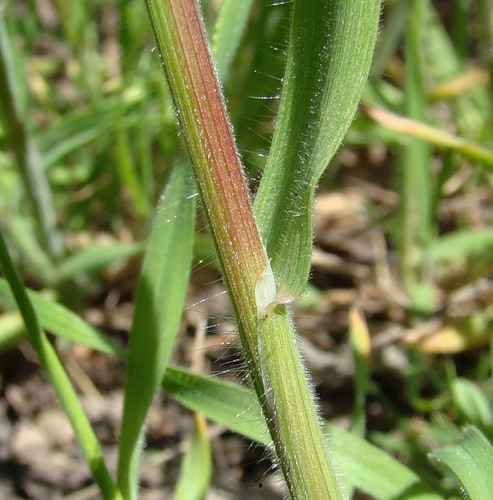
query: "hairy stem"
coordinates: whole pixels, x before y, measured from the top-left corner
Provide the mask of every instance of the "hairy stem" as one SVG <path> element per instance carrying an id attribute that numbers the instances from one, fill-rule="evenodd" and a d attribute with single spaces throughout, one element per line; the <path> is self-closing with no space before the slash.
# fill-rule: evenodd
<path id="1" fill-rule="evenodd" d="M 318 421 L 311 393 L 295 343 L 294 331 L 286 306 L 275 306 L 276 289 L 269 262 L 254 219 L 250 199 L 228 119 L 222 94 L 213 66 L 196 0 L 147 0 L 146 2 L 181 127 L 192 161 L 197 182 L 216 246 L 225 280 L 235 311 L 248 368 L 274 442 L 274 447 L 289 490 L 293 498 L 320 499 L 341 498 L 323 435 Z"/>

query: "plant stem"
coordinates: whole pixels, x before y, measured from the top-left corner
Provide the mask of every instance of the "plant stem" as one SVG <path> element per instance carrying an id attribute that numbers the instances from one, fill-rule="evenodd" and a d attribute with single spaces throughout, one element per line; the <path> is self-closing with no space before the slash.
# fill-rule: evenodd
<path id="1" fill-rule="evenodd" d="M 320 499 L 341 498 L 313 403 L 312 395 L 296 348 L 293 329 L 286 306 L 274 306 L 276 290 L 271 268 L 254 219 L 250 199 L 228 119 L 221 90 L 214 71 L 197 5 L 195 0 L 146 0 L 147 6 L 184 137 L 191 157 L 199 189 L 215 242 L 225 280 L 235 311 L 248 368 L 273 440 L 278 460 L 292 498 Z"/>
<path id="2" fill-rule="evenodd" d="M 192 161 L 200 191 L 215 240 L 218 244 L 219 255 L 228 281 L 235 297 L 235 303 L 243 305 L 242 309 L 256 311 L 254 288 L 267 267 L 267 259 L 254 222 L 249 198 L 236 149 L 231 137 L 231 129 L 227 119 L 224 103 L 214 73 L 202 30 L 201 21 L 194 1 L 186 0 L 165 1 L 160 3 L 148 0 L 147 4 L 173 98 L 177 114 Z M 243 318 L 243 322 L 248 323 L 247 332 L 256 331 L 256 314 Z"/>
<path id="3" fill-rule="evenodd" d="M 259 337 L 259 348 L 261 368 L 265 391 L 260 400 L 272 438 L 277 457 L 292 498 L 309 500 L 316 499 L 322 500 L 342 498 L 337 481 L 332 461 L 328 459 L 327 444 L 315 410 L 312 390 L 307 383 L 306 374 L 296 346 L 294 328 L 286 305 L 278 305 L 262 322 Z"/>
<path id="4" fill-rule="evenodd" d="M 401 252 L 401 276 L 406 291 L 417 308 L 426 308 L 430 303 L 430 297 L 421 293 L 424 285 L 430 282 L 427 278 L 428 270 L 426 265 L 421 265 L 416 262 L 417 249 L 428 248 L 433 237 L 432 204 L 431 200 L 432 188 L 429 165 L 430 161 L 430 145 L 421 139 L 412 137 L 403 149 L 402 162 L 401 206 L 402 226 L 402 235 L 400 244 Z M 408 117 L 421 122 L 425 122 L 425 113 L 426 109 L 423 79 L 423 55 L 422 51 L 424 18 L 424 7 L 425 3 L 420 0 L 411 0 L 408 5 L 408 26 L 405 39 L 404 51 L 406 68 L 405 95 L 405 109 Z"/>

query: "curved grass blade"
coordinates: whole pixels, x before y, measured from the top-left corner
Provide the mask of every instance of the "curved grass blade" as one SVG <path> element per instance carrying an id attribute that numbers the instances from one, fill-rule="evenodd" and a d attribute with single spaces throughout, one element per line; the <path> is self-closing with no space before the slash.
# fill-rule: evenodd
<path id="1" fill-rule="evenodd" d="M 115 140 L 115 149 L 116 153 L 114 162 L 117 175 L 122 187 L 128 191 L 130 200 L 130 208 L 139 216 L 144 216 L 149 213 L 150 203 L 141 178 L 136 167 L 136 163 L 130 144 L 130 133 L 125 127 L 124 120 L 125 106 L 122 98 L 119 116 L 114 130 Z"/>
<path id="2" fill-rule="evenodd" d="M 493 408 L 486 394 L 475 384 L 469 380 L 462 378 L 455 378 L 452 382 L 450 388 L 454 404 L 459 413 L 462 415 L 467 422 L 478 427 L 486 436 L 491 438 L 493 435 Z"/>
<path id="3" fill-rule="evenodd" d="M 107 135 L 113 131 L 119 118 L 119 111 L 122 105 L 122 96 L 118 96 L 109 98 L 95 106 L 88 109 L 61 117 L 60 121 L 52 125 L 46 130 L 37 131 L 36 138 L 40 150 L 43 169 L 48 169 L 60 161 L 67 155 L 96 139 Z M 144 92 L 139 86 L 132 95 L 126 98 L 125 107 L 125 126 L 129 127 L 138 123 L 138 111 L 143 102 Z"/>
<path id="4" fill-rule="evenodd" d="M 77 315 L 61 305 L 41 294 L 30 290 L 26 290 L 27 295 L 35 310 L 43 329 L 52 332 L 56 335 L 69 341 L 82 344 L 101 352 L 112 353 L 120 356 L 124 356 L 125 351 L 109 338 L 89 325 Z M 16 309 L 16 302 L 14 296 L 5 280 L 0 277 L 0 304 L 9 309 Z"/>
<path id="5" fill-rule="evenodd" d="M 118 499 L 122 498 L 114 484 L 104 462 L 103 456 L 97 439 L 81 406 L 76 393 L 56 353 L 42 329 L 35 310 L 13 265 L 3 238 L 0 232 L 0 266 L 10 286 L 18 308 L 23 318 L 29 339 L 43 366 L 70 422 L 93 477 L 99 487 L 104 498 L 111 499 Z"/>
<path id="6" fill-rule="evenodd" d="M 455 151 L 472 160 L 478 162 L 491 169 L 493 168 L 493 151 L 481 145 L 448 132 L 414 119 L 401 116 L 378 106 L 366 105 L 364 108 L 366 114 L 381 125 L 397 133 L 396 138 L 401 134 L 404 134 L 411 138 L 424 140 L 440 148 L 446 148 Z"/>
<path id="7" fill-rule="evenodd" d="M 63 260 L 60 265 L 60 269 L 61 277 L 66 279 L 70 278 L 79 273 L 88 273 L 98 271 L 119 260 L 131 257 L 144 250 L 144 244 L 139 242 L 128 243 L 114 242 L 110 244 L 94 244 L 86 248 L 81 249 Z"/>
<path id="8" fill-rule="evenodd" d="M 118 484 L 126 499 L 135 498 L 138 484 L 138 466 L 145 418 L 153 397 L 163 377 L 180 324 L 192 261 L 195 205 L 195 186 L 189 169 L 183 164 L 177 164 L 174 168 L 167 186 L 157 208 L 153 229 L 147 246 L 138 286 L 128 352 L 128 365 L 125 388 L 125 396 L 119 447 Z"/>
<path id="9" fill-rule="evenodd" d="M 307 282 L 311 258 L 313 197 L 317 182 L 339 147 L 355 114 L 370 68 L 377 31 L 380 8 L 380 0 L 294 1 L 293 15 L 287 65 L 272 145 L 254 205 L 256 217 L 279 288 L 278 302 L 290 302 L 304 291 Z"/>
<path id="10" fill-rule="evenodd" d="M 452 473 L 460 482 L 470 500 L 493 500 L 493 447 L 483 434 L 476 428 L 471 426 L 466 428 L 457 443 L 452 445 L 441 448 L 431 454 L 430 459 L 436 466 L 447 473 Z"/>

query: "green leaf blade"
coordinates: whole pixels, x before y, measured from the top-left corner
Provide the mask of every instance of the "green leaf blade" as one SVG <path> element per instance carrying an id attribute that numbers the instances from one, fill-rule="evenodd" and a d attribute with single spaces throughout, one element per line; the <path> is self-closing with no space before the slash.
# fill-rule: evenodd
<path id="1" fill-rule="evenodd" d="M 28 290 L 27 294 L 32 303 L 41 324 L 43 328 L 52 333 L 71 342 L 80 343 L 98 351 L 123 356 L 125 351 L 109 338 L 93 328 L 74 313 L 40 293 Z M 6 281 L 0 278 L 0 304 L 9 309 L 15 309 L 15 301 Z"/>
<path id="2" fill-rule="evenodd" d="M 339 147 L 353 118 L 362 93 L 370 67 L 376 38 L 380 8 L 380 0 L 355 1 L 294 2 L 290 47 L 280 106 L 271 149 L 255 202 L 255 213 L 279 287 L 280 302 L 288 302 L 302 293 L 307 283 L 311 256 L 312 232 L 311 219 L 314 191 L 320 177 Z"/>
<path id="3" fill-rule="evenodd" d="M 451 388 L 452 397 L 456 408 L 468 423 L 475 425 L 487 435 L 491 436 L 493 433 L 493 409 L 485 393 L 481 391 L 479 387 L 470 380 L 462 378 L 457 378 L 452 381 Z"/>
<path id="4" fill-rule="evenodd" d="M 441 448 L 430 455 L 431 461 L 438 467 L 446 472 L 451 473 L 459 480 L 471 500 L 489 500 L 493 499 L 493 447 L 483 434 L 476 428 L 471 426 L 466 428 L 461 436 L 460 440 L 455 444 Z"/>
<path id="5" fill-rule="evenodd" d="M 137 242 L 127 243 L 114 242 L 110 244 L 94 244 L 78 251 L 63 260 L 60 266 L 61 276 L 66 279 L 72 277 L 78 273 L 88 273 L 98 271 L 119 260 L 131 257 L 143 250 L 143 245 Z"/>
<path id="6" fill-rule="evenodd" d="M 239 2 L 236 0 L 225 0 L 221 5 L 214 28 L 214 33 L 212 39 L 212 53 L 216 69 L 222 80 L 224 80 L 233 59 L 237 51 L 243 31 L 246 25 L 253 0 L 243 0 Z"/>
<path id="7" fill-rule="evenodd" d="M 493 246 L 493 228 L 488 227 L 479 229 L 465 229 L 452 232 L 438 238 L 432 243 L 429 250 L 430 254 L 429 257 L 433 263 L 441 263 L 469 259 L 488 254 Z"/>
<path id="8" fill-rule="evenodd" d="M 1 232 L 0 233 L 0 268 L 5 276 L 25 325 L 30 342 L 47 374 L 74 431 L 87 464 L 104 498 L 120 500 L 121 496 L 115 485 L 105 464 L 101 448 L 99 443 L 88 419 L 84 412 L 69 378 L 61 362 L 43 330 L 35 309 L 12 262 Z"/>
<path id="9" fill-rule="evenodd" d="M 138 287 L 128 353 L 128 366 L 125 389 L 125 397 L 120 440 L 120 451 L 118 469 L 118 483 L 126 498 L 135 498 L 138 478 L 138 465 L 144 421 L 150 404 L 164 374 L 179 327 L 182 314 L 192 260 L 195 204 L 195 187 L 188 168 L 182 164 L 177 164 L 174 169 L 169 182 L 158 206 L 152 232 L 147 247 Z"/>

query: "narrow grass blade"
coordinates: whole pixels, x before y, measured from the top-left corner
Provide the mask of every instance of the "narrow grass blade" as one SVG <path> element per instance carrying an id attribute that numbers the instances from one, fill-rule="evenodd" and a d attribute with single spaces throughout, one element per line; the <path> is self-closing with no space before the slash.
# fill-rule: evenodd
<path id="1" fill-rule="evenodd" d="M 30 199 L 39 229 L 40 237 L 49 256 L 55 261 L 62 256 L 64 249 L 60 233 L 58 231 L 51 190 L 42 168 L 42 163 L 30 129 L 27 125 L 31 122 L 26 118 L 21 100 L 19 88 L 21 80 L 17 78 L 9 35 L 5 23 L 5 18 L 7 6 L 5 0 L 0 0 L 0 93 L 2 100 L 0 111 L 4 123 L 9 125 L 5 129 L 9 136 L 10 141 L 24 184 L 25 189 Z"/>
<path id="2" fill-rule="evenodd" d="M 176 164 L 164 193 L 158 205 L 151 235 L 146 249 L 136 297 L 134 315 L 128 351 L 128 365 L 125 388 L 125 396 L 119 447 L 118 484 L 126 499 L 135 498 L 138 485 L 138 468 L 145 418 L 149 407 L 165 371 L 179 328 L 192 260 L 195 204 L 195 186 L 189 169 L 184 164 Z"/>
<path id="3" fill-rule="evenodd" d="M 355 114 L 369 72 L 376 38 L 380 8 L 380 0 L 303 1 L 294 2 L 289 50 L 280 106 L 269 156 L 255 201 L 255 213 L 279 289 L 279 302 L 290 302 L 301 294 L 306 286 L 310 265 L 312 241 L 312 210 L 314 191 L 320 177 L 339 147 Z"/>
<path id="4" fill-rule="evenodd" d="M 430 257 L 432 261 L 436 263 L 451 262 L 456 260 L 473 258 L 488 254 L 493 247 L 493 228 L 489 227 L 488 228 L 473 230 L 466 229 L 449 233 L 435 240 L 430 248 Z"/>
<path id="5" fill-rule="evenodd" d="M 253 0 L 224 0 L 221 5 L 215 25 L 212 40 L 212 55 L 215 63 L 216 69 L 221 79 L 223 80 L 235 55 L 240 42 L 241 37 L 246 25 Z"/>
<path id="6" fill-rule="evenodd" d="M 390 56 L 394 53 L 404 31 L 406 27 L 407 0 L 398 0 L 385 6 L 385 21 L 378 38 L 372 65 L 372 73 L 379 77 L 385 69 L 385 65 L 389 60 Z"/>
<path id="7" fill-rule="evenodd" d="M 476 428 L 471 426 L 466 428 L 457 443 L 437 450 L 430 455 L 430 460 L 440 469 L 456 477 L 459 481 L 461 485 L 461 490 L 466 492 L 467 496 L 470 500 L 493 500 L 493 447 L 483 434 Z"/>
<path id="8" fill-rule="evenodd" d="M 41 324 L 42 328 L 60 337 L 75 343 L 79 343 L 99 351 L 124 356 L 124 350 L 105 335 L 90 326 L 77 315 L 66 308 L 38 292 L 27 290 L 27 295 L 33 306 Z M 0 278 L 0 304 L 9 309 L 16 309 L 16 304 L 15 299 L 6 281 Z"/>
<path id="9" fill-rule="evenodd" d="M 169 367 L 163 380 L 163 388 L 172 395 L 181 403 L 192 410 L 200 412 L 209 418 L 249 438 L 266 445 L 270 444 L 269 434 L 259 406 L 253 392 L 238 385 L 206 377 L 175 367 Z M 398 498 L 413 498 L 421 500 L 440 500 L 440 496 L 435 494 L 423 484 L 415 473 L 389 455 L 363 440 L 331 424 L 328 431 L 339 471 L 345 477 L 345 482 L 367 493 L 377 500 L 394 500 Z"/>
<path id="10" fill-rule="evenodd" d="M 47 169 L 54 165 L 70 153 L 98 138 L 110 134 L 116 126 L 122 106 L 122 96 L 109 98 L 97 106 L 90 107 L 80 112 L 73 113 L 63 117 L 56 123 L 46 130 L 39 131 L 36 135 L 37 142 L 40 150 L 43 169 Z M 125 126 L 129 126 L 137 123 L 139 118 L 137 111 L 142 104 L 144 93 L 141 88 L 135 88 L 131 97 L 127 97 L 124 103 L 125 109 Z"/>
<path id="11" fill-rule="evenodd" d="M 412 137 L 402 149 L 401 162 L 400 201 L 401 231 L 400 244 L 401 264 L 401 277 L 405 289 L 418 308 L 431 301 L 429 296 L 422 295 L 422 284 L 429 281 L 426 275 L 428 266 L 426 262 L 422 265 L 417 265 L 415 258 L 418 249 L 427 249 L 432 239 L 432 181 L 430 167 L 430 148 L 426 141 Z M 404 45 L 405 65 L 405 100 L 404 104 L 406 115 L 410 118 L 425 122 L 426 104 L 424 85 L 424 56 L 423 52 L 424 4 L 421 0 L 411 0 L 408 4 L 407 20 L 408 24 Z"/>
<path id="12" fill-rule="evenodd" d="M 379 107 L 366 105 L 364 109 L 367 115 L 380 124 L 396 132 L 406 135 L 411 138 L 422 139 L 438 147 L 451 149 L 474 161 L 482 164 L 490 169 L 493 169 L 493 150 L 487 148 L 474 142 L 416 120 L 401 116 Z"/>
<path id="13" fill-rule="evenodd" d="M 147 47 L 147 22 L 146 13 L 140 2 L 128 2 L 128 0 L 116 0 L 115 5 L 118 11 L 120 20 L 119 33 L 119 41 L 122 52 L 120 61 L 123 76 L 133 76 L 138 72 L 139 56 L 145 56 L 142 52 L 142 46 Z"/>
<path id="14" fill-rule="evenodd" d="M 468 40 L 467 31 L 467 23 L 463 21 L 467 18 L 467 12 L 466 1 L 462 0 L 452 0 L 452 37 L 455 48 L 459 57 L 463 60 L 465 60 L 467 56 L 467 46 Z"/>
<path id="15" fill-rule="evenodd" d="M 64 31 L 65 37 L 73 50 L 79 49 L 84 43 L 84 35 L 85 27 L 89 22 L 89 17 L 87 12 L 87 7 L 83 4 L 78 2 L 62 0 L 55 0 L 55 3 L 62 26 Z"/>
<path id="16" fill-rule="evenodd" d="M 98 271 L 117 261 L 131 257 L 137 254 L 144 251 L 144 244 L 139 242 L 129 243 L 123 243 L 117 242 L 108 244 L 94 244 L 78 251 L 63 260 L 60 265 L 61 278 L 70 278 L 79 273 L 89 273 Z"/>
<path id="17" fill-rule="evenodd" d="M 180 475 L 174 493 L 175 500 L 203 500 L 205 496 L 210 483 L 212 465 L 210 443 L 207 434 L 207 426 L 206 421 L 202 414 L 196 412 L 192 438 L 187 451 L 184 456 L 180 470 Z"/>
<path id="18" fill-rule="evenodd" d="M 451 389 L 454 405 L 458 411 L 465 419 L 469 423 L 477 427 L 488 436 L 493 437 L 493 408 L 485 393 L 483 393 L 477 385 L 467 379 L 459 378 L 455 378 L 452 382 Z"/>
<path id="19" fill-rule="evenodd" d="M 129 194 L 133 211 L 138 215 L 142 216 L 148 213 L 149 209 L 149 201 L 147 198 L 143 183 L 138 174 L 135 163 L 133 153 L 130 146 L 130 136 L 124 125 L 124 106 L 122 101 L 120 115 L 117 121 L 115 132 L 115 140 L 116 152 L 115 165 L 119 180 L 122 186 Z"/>
<path id="20" fill-rule="evenodd" d="M 55 351 L 41 328 L 36 312 L 12 263 L 3 237 L 0 232 L 0 266 L 10 286 L 18 308 L 23 317 L 29 339 L 41 362 L 72 426 L 80 447 L 95 481 L 98 485 L 104 498 L 113 499 L 120 499 L 121 497 L 113 482 L 104 462 L 103 456 L 97 439 L 85 414 L 78 400 L 77 395 Z"/>
<path id="21" fill-rule="evenodd" d="M 19 262 L 22 262 L 23 269 L 29 277 L 38 283 L 47 286 L 55 284 L 58 280 L 58 271 L 56 267 L 52 262 L 49 256 L 43 249 L 36 235 L 32 224 L 25 218 L 24 219 L 11 213 L 6 216 L 0 215 L 0 223 L 5 233 L 15 246 L 18 253 Z"/>
<path id="22" fill-rule="evenodd" d="M 156 189 L 156 183 L 157 179 L 154 166 L 154 156 L 153 145 L 155 140 L 153 135 L 149 133 L 149 116 L 154 108 L 152 101 L 152 96 L 149 91 L 148 99 L 143 104 L 139 114 L 139 119 L 136 129 L 135 150 L 136 163 L 138 166 L 139 176 L 142 180 L 143 190 L 147 199 L 146 203 L 150 205 L 154 197 L 154 193 Z M 153 67 L 152 60 L 149 58 L 146 62 L 145 70 L 149 70 Z"/>
<path id="23" fill-rule="evenodd" d="M 488 96 L 489 108 L 490 111 L 487 124 L 489 129 L 488 137 L 491 143 L 493 140 L 493 111 L 492 113 L 493 106 L 493 35 L 491 27 L 493 24 L 493 14 L 490 0 L 481 0 L 477 3 L 479 4 L 478 13 L 478 19 L 480 26 L 480 39 L 481 47 L 480 51 L 483 55 L 484 63 L 489 76 L 487 96 Z"/>
<path id="24" fill-rule="evenodd" d="M 459 56 L 447 31 L 434 7 L 433 2 L 427 1 L 422 3 L 425 10 L 424 25 L 427 49 L 427 56 L 430 66 L 433 70 L 433 78 L 440 81 L 447 80 L 460 74 L 464 69 L 464 60 Z M 482 138 L 491 140 L 491 132 L 490 128 L 492 116 L 491 109 L 491 96 L 488 91 L 488 87 L 478 87 L 458 95 L 452 104 L 452 109 L 460 135 L 470 138 Z M 491 12 L 491 4 L 487 9 Z M 482 20 L 488 16 L 481 16 Z M 491 27 L 487 29 L 491 32 Z"/>
<path id="25" fill-rule="evenodd" d="M 330 434 L 342 474 L 346 474 L 350 484 L 378 500 L 410 499 L 417 500 L 438 500 L 444 497 L 432 491 L 420 478 L 416 473 L 382 450 L 355 435 L 334 426 L 329 426 Z"/>
<path id="26" fill-rule="evenodd" d="M 240 385 L 201 375 L 182 368 L 170 366 L 167 370 L 162 382 L 163 389 L 169 393 L 182 404 L 191 410 L 202 413 L 208 418 L 246 437 L 266 445 L 271 445 L 271 439 L 257 399 L 254 392 Z"/>

